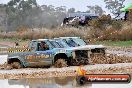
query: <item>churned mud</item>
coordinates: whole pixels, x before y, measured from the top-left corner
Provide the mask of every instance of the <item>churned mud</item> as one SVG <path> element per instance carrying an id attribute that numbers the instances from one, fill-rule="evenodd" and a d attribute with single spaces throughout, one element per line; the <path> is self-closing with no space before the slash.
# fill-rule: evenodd
<path id="1" fill-rule="evenodd" d="M 121 55 L 123 56 L 121 56 L 117 54 L 109 54 L 103 55 L 93 54 L 95 55 L 91 55 L 91 63 L 96 64 L 110 64 L 123 63 L 132 63 L 132 57 Z"/>
<path id="2" fill-rule="evenodd" d="M 60 77 L 71 76 L 75 76 L 79 73 L 77 73 L 78 66 L 69 66 L 71 67 L 55 68 L 51 68 L 45 69 L 47 68 L 28 68 L 20 69 L 4 70 L 0 70 L 0 79 L 15 79 L 30 78 L 39 78 L 54 77 Z M 81 68 L 87 70 L 87 73 L 90 74 L 108 74 L 112 73 L 110 74 L 117 73 L 132 73 L 132 63 L 122 63 L 118 64 L 104 64 L 88 65 L 84 66 Z"/>
<path id="3" fill-rule="evenodd" d="M 87 73 L 90 74 L 99 74 L 122 73 L 132 73 L 132 56 L 128 53 L 132 53 L 132 49 L 131 47 L 127 48 L 115 47 L 108 47 L 107 52 L 108 53 L 104 56 L 103 54 L 99 56 L 97 55 L 91 55 L 91 60 L 90 60 L 93 65 L 88 65 L 81 67 L 86 70 L 87 70 Z M 53 77 L 70 76 L 76 76 L 77 74 L 77 72 L 78 66 L 72 66 L 60 68 L 28 68 L 16 69 L 12 69 L 5 63 L 4 65 L 3 62 L 6 58 L 7 60 L 7 55 L 0 55 L 0 62 L 2 62 L 0 66 L 0 79 L 12 79 L 35 78 L 40 78 Z M 121 54 L 119 53 L 114 53 L 117 52 L 121 52 Z M 9 70 L 10 69 L 12 70 Z"/>

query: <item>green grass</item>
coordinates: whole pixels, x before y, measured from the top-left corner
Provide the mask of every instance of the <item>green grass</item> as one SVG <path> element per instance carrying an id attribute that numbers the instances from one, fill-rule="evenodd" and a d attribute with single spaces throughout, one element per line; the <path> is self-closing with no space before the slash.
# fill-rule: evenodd
<path id="1" fill-rule="evenodd" d="M 97 44 L 101 44 L 109 46 L 132 46 L 132 40 L 130 41 L 97 41 Z"/>

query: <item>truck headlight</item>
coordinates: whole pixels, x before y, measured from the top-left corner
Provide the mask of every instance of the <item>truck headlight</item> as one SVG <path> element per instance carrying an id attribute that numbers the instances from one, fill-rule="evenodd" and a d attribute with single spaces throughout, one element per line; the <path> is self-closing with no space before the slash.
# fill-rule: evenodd
<path id="1" fill-rule="evenodd" d="M 72 52 L 72 57 L 75 58 L 76 57 L 75 52 Z"/>

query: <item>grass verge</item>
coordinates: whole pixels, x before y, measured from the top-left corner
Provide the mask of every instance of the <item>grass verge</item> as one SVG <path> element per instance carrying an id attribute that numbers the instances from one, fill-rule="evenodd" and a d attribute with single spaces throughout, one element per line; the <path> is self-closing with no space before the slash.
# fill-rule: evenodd
<path id="1" fill-rule="evenodd" d="M 132 40 L 128 41 L 97 41 L 96 44 L 101 44 L 109 46 L 130 46 L 128 47 L 132 46 Z"/>

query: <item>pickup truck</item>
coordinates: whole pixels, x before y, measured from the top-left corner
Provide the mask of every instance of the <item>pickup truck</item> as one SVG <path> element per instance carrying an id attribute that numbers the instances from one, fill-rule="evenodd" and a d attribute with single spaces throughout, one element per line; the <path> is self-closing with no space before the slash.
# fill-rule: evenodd
<path id="1" fill-rule="evenodd" d="M 58 68 L 67 66 L 72 65 L 82 65 L 87 64 L 89 63 L 90 53 L 91 55 L 90 51 L 91 52 L 90 50 L 86 50 L 83 48 L 70 47 L 66 47 L 61 43 L 58 42 L 53 39 L 54 40 L 48 39 L 36 39 L 38 40 L 33 40 L 29 43 L 28 47 L 29 51 L 22 52 L 10 53 L 9 54 L 7 60 L 8 65 L 11 65 L 13 69 L 14 68 L 18 69 L 21 68 L 26 67 L 30 67 L 47 66 L 54 66 Z"/>

